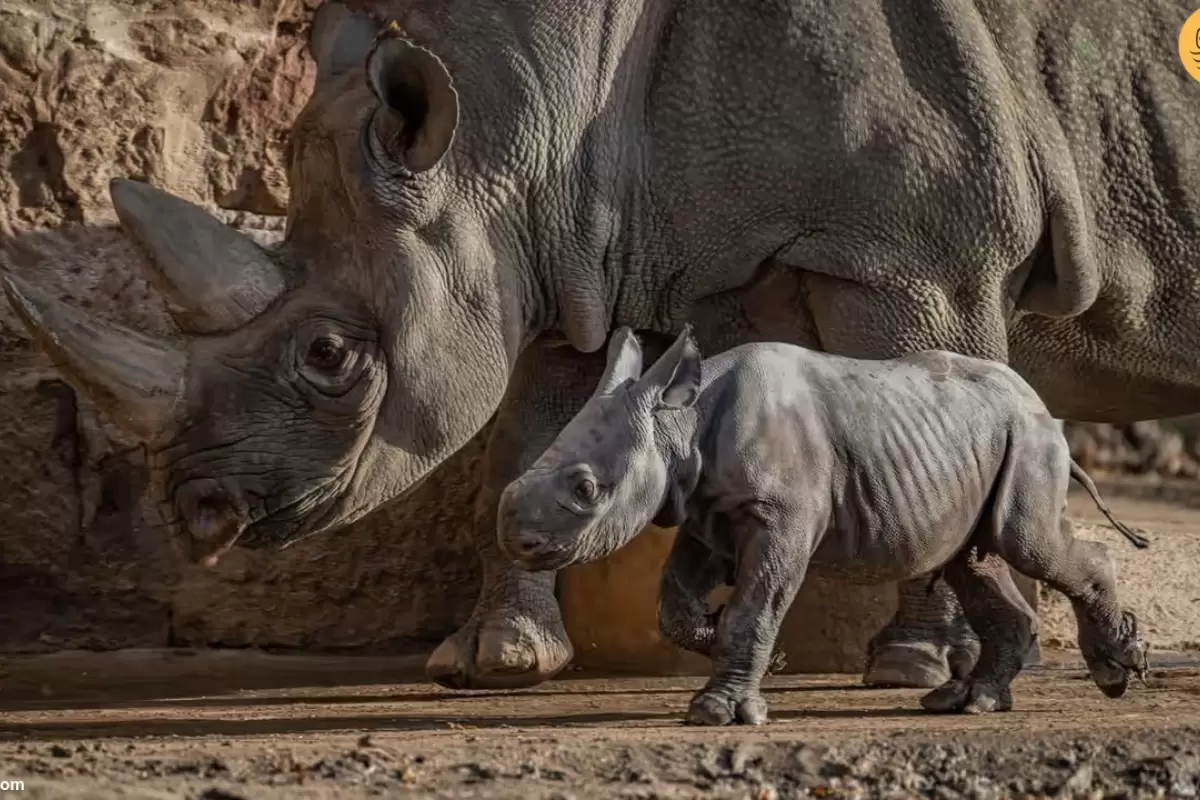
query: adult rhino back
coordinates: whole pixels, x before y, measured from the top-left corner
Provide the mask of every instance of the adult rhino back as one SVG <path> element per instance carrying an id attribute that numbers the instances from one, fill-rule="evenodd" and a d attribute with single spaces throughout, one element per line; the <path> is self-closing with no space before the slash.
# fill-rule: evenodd
<path id="1" fill-rule="evenodd" d="M 498 553 L 494 531 L 496 500 L 579 408 L 604 366 L 600 350 L 613 327 L 628 324 L 654 338 L 692 319 L 706 349 L 771 338 L 870 359 L 938 348 L 1013 363 L 1034 381 L 1057 415 L 1122 420 L 1195 409 L 1200 379 L 1191 357 L 1200 332 L 1195 255 L 1194 153 L 1182 144 L 1183 109 L 1196 90 L 1175 59 L 1174 36 L 1189 10 L 1181 4 L 947 2 L 933 6 L 877 0 L 766 2 L 413 0 L 373 4 L 371 15 L 326 2 L 312 24 L 319 79 L 291 134 L 288 237 L 270 252 L 241 241 L 193 207 L 153 190 L 114 186 L 113 198 L 127 231 L 142 244 L 185 338 L 182 343 L 153 342 L 93 321 L 13 281 L 7 288 L 24 321 L 69 377 L 150 444 L 161 498 L 204 554 L 237 543 L 261 548 L 337 527 L 408 491 L 494 418 L 475 517 L 485 580 L 473 619 L 430 657 L 431 675 L 455 686 L 523 685 L 553 675 L 571 656 L 548 575 L 517 573 Z M 919 580 L 901 587 L 898 619 L 876 640 L 869 679 L 935 685 L 971 655 L 969 631 L 944 585 Z"/>
<path id="2" fill-rule="evenodd" d="M 1031 43 L 1024 58 L 1015 53 L 1005 59 L 1011 70 L 1025 69 L 1029 85 L 1042 89 L 1037 101 L 1047 112 L 1042 122 L 1043 140 L 1036 164 L 1054 208 L 1071 209 L 1065 235 L 1075 243 L 1069 255 L 1052 240 L 1035 254 L 1023 291 L 1031 300 L 1013 322 L 1009 338 L 1011 360 L 1061 418 L 1129 421 L 1193 412 L 1200 402 L 1197 350 L 1200 334 L 1193 316 L 1200 299 L 1200 150 L 1194 147 L 1190 121 L 1200 103 L 1200 84 L 1189 77 L 1177 57 L 1179 32 L 1194 7 L 1174 0 L 1132 5 L 1102 1 L 1053 7 L 1037 19 L 1037 28 L 1020 38 Z M 1073 274 L 1094 275 L 1099 288 L 1093 302 L 1067 316 L 1046 313 L 1036 300 L 1043 287 L 1071 280 Z M 1081 387 L 1101 387 L 1092 397 Z"/>

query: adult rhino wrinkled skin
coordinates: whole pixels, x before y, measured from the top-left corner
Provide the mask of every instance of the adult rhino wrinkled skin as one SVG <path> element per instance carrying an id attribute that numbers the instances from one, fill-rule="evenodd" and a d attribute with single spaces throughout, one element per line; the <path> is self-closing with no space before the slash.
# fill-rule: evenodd
<path id="1" fill-rule="evenodd" d="M 1031 382 L 1057 417 L 1124 422 L 1200 410 L 1200 150 L 1194 144 L 1200 89 L 1178 62 L 1176 36 L 1192 7 L 1183 2 L 987 0 L 734 2 L 730 0 L 417 0 L 375 4 L 371 16 L 328 2 L 313 21 L 318 85 L 291 132 L 289 229 L 284 244 L 268 253 L 187 204 L 143 184 L 115 181 L 111 195 L 124 226 L 140 244 L 187 340 L 179 346 L 95 322 L 11 277 L 6 292 L 32 333 L 76 386 L 148 443 L 162 500 L 204 559 L 229 545 L 274 546 L 348 523 L 411 488 L 496 415 L 477 512 L 485 581 L 473 619 L 432 654 L 428 672 L 443 684 L 464 687 L 525 686 L 553 676 L 572 656 L 553 594 L 554 575 L 518 572 L 499 554 L 494 525 L 497 499 L 583 403 L 600 375 L 606 338 L 618 325 L 667 335 L 691 320 L 701 346 L 714 351 L 754 339 L 783 341 L 874 359 L 937 348 L 1009 362 Z M 875 639 L 867 681 L 936 686 L 968 658 L 970 633 L 945 585 L 902 584 L 897 618 Z M 384 19 L 400 25 L 378 40 Z"/>

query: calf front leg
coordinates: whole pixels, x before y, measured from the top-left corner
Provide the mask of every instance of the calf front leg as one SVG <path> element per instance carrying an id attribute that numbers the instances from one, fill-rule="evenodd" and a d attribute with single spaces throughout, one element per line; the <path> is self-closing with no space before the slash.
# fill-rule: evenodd
<path id="1" fill-rule="evenodd" d="M 761 680 L 769 666 L 780 626 L 802 583 L 807 568 L 815 526 L 797 514 L 765 509 L 761 515 L 747 514 L 738 523 L 736 532 L 737 562 L 733 594 L 718 620 L 715 641 L 711 651 L 713 673 L 706 685 L 692 698 L 686 719 L 689 724 L 722 725 L 732 723 L 759 725 L 768 721 L 768 707 L 760 691 Z"/>
<path id="2" fill-rule="evenodd" d="M 587 399 L 602 373 L 605 353 L 582 354 L 565 346 L 536 342 L 521 355 L 491 430 L 476 508 L 475 532 L 484 577 L 474 613 L 464 626 L 445 640 L 431 655 L 425 668 L 430 679 L 449 688 L 470 689 L 513 688 L 531 686 L 555 676 L 570 660 L 574 652 L 565 631 L 555 593 L 555 572 L 526 572 L 514 566 L 499 550 L 496 531 L 496 514 L 499 497 L 508 483 L 520 475 L 545 449 Z"/>
<path id="3" fill-rule="evenodd" d="M 667 639 L 683 649 L 709 656 L 715 640 L 721 609 L 709 612 L 708 598 L 714 588 L 730 583 L 732 563 L 718 555 L 692 533 L 692 525 L 689 520 L 680 528 L 662 574 L 658 612 L 660 630 Z"/>

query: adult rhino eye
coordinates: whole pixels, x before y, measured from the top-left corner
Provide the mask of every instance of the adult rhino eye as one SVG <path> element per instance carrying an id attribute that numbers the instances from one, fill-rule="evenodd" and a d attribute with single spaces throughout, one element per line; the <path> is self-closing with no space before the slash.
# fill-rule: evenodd
<path id="1" fill-rule="evenodd" d="M 316 339 L 310 344 L 306 358 L 309 364 L 319 369 L 330 371 L 335 370 L 341 366 L 346 356 L 346 348 L 340 339 L 330 336 L 323 336 Z"/>
<path id="2" fill-rule="evenodd" d="M 598 492 L 598 488 L 595 482 L 589 478 L 585 478 L 577 483 L 574 490 L 574 496 L 581 504 L 590 505 L 596 501 Z"/>

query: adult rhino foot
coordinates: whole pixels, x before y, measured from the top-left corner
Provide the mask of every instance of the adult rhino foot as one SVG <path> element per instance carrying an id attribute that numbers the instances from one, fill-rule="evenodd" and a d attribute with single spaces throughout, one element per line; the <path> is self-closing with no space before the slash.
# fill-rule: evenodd
<path id="1" fill-rule="evenodd" d="M 948 641 L 940 638 L 931 631 L 901 629 L 893 623 L 879 633 L 870 644 L 868 664 L 863 676 L 863 683 L 869 687 L 936 688 L 952 679 L 965 680 L 972 674 L 979 657 L 981 646 L 979 639 L 963 617 L 951 626 Z"/>
<path id="2" fill-rule="evenodd" d="M 688 725 L 722 726 L 734 723 L 746 725 L 762 725 L 768 721 L 768 705 L 758 690 L 727 691 L 717 688 L 706 688 L 695 695 L 690 704 L 685 720 Z"/>
<path id="3" fill-rule="evenodd" d="M 551 619 L 549 613 L 536 619 L 527 615 L 474 617 L 458 631 L 442 642 L 428 658 L 425 674 L 434 682 L 451 689 L 507 689 L 531 687 L 552 678 L 571 661 L 573 650 L 556 608 Z"/>
<path id="4" fill-rule="evenodd" d="M 953 677 L 947 658 L 947 647 L 929 642 L 894 642 L 873 647 L 862 681 L 866 685 L 872 687 L 932 688 L 941 686 Z"/>
<path id="5" fill-rule="evenodd" d="M 922 707 L 929 711 L 940 713 L 958 713 L 977 714 L 998 711 L 1009 711 L 1012 707 L 1011 690 L 1006 686 L 998 686 L 988 682 L 952 679 L 924 696 L 921 700 Z"/>

